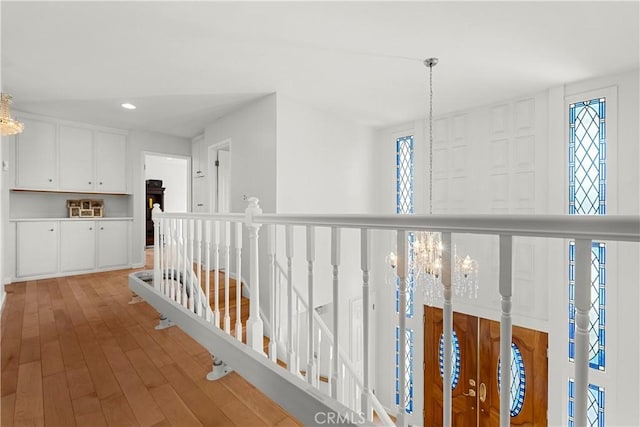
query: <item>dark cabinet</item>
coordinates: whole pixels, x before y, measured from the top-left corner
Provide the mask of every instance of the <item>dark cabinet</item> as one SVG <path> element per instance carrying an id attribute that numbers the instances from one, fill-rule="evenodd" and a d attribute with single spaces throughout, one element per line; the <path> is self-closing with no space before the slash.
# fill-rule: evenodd
<path id="1" fill-rule="evenodd" d="M 146 220 L 146 245 L 151 247 L 154 243 L 154 227 L 152 219 L 152 211 L 154 204 L 159 204 L 161 209 L 164 210 L 164 194 L 165 188 L 162 187 L 162 181 L 156 180 L 146 180 L 146 196 L 145 200 Z"/>

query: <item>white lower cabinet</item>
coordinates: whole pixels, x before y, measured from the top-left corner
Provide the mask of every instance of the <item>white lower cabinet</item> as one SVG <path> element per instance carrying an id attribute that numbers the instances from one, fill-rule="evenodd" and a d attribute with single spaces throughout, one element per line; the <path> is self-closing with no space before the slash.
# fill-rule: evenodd
<path id="1" fill-rule="evenodd" d="M 18 277 L 36 276 L 54 274 L 58 271 L 58 245 L 59 221 L 35 221 L 33 222 L 19 222 L 17 225 L 17 269 L 16 273 Z"/>
<path id="2" fill-rule="evenodd" d="M 60 249 L 61 261 L 60 268 L 62 272 L 69 272 L 95 269 L 96 263 L 96 241 L 95 232 L 96 222 L 92 220 L 80 220 L 76 221 L 62 221 L 60 225 L 61 230 L 60 237 Z"/>
<path id="3" fill-rule="evenodd" d="M 99 221 L 97 234 L 98 238 L 98 268 L 103 268 L 119 266 L 128 264 L 128 221 Z"/>
<path id="4" fill-rule="evenodd" d="M 33 221 L 18 221 L 16 229 L 17 268 L 16 278 L 59 276 L 121 267 L 125 268 L 129 267 L 129 220 L 72 220 Z"/>

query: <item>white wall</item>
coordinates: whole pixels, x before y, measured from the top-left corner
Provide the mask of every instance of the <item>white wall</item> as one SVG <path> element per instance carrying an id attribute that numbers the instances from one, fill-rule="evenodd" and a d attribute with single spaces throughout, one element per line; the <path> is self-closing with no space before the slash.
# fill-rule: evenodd
<path id="1" fill-rule="evenodd" d="M 191 141 L 187 139 L 150 132 L 130 131 L 127 150 L 129 173 L 131 180 L 130 186 L 133 190 L 133 213 L 132 242 L 132 265 L 137 266 L 143 266 L 145 261 L 144 249 L 145 245 L 145 213 L 144 204 L 146 191 L 145 186 L 144 158 L 145 152 L 162 153 L 169 157 L 173 155 L 191 157 Z"/>
<path id="2" fill-rule="evenodd" d="M 244 197 L 259 197 L 261 209 L 266 213 L 274 213 L 276 209 L 276 94 L 266 96 L 255 102 L 215 121 L 205 128 L 205 146 L 208 147 L 226 141 L 230 141 L 231 170 L 230 189 L 230 211 L 236 213 L 245 211 L 247 203 Z M 260 255 L 259 280 L 262 285 L 260 289 L 260 304 L 264 311 L 268 304 L 268 267 L 266 253 L 266 238 L 262 232 L 259 241 Z M 242 276 L 246 284 L 250 274 L 247 254 L 249 250 L 248 236 L 245 230 L 243 234 L 243 245 Z M 211 184 L 208 162 L 200 162 L 205 178 L 208 189 Z M 237 271 L 235 257 L 232 253 L 230 260 L 232 274 Z M 235 239 L 232 232 L 232 243 Z"/>
<path id="3" fill-rule="evenodd" d="M 190 159 L 184 158 L 176 158 L 147 154 L 145 164 L 145 181 L 151 179 L 157 179 L 162 180 L 165 189 L 164 200 L 164 211 L 169 212 L 187 212 L 188 210 L 190 195 Z"/>
<path id="4" fill-rule="evenodd" d="M 367 213 L 372 211 L 375 195 L 370 190 L 374 172 L 371 153 L 373 149 L 374 133 L 370 128 L 298 102 L 278 94 L 277 105 L 277 212 L 282 213 L 305 214 L 334 214 Z M 339 270 L 339 319 L 341 332 L 340 343 L 347 355 L 350 351 L 350 333 L 355 331 L 351 311 L 362 297 L 362 273 L 359 260 L 360 248 L 360 230 L 343 230 L 341 234 L 341 260 Z M 327 228 L 318 228 L 315 235 L 314 290 L 314 307 L 332 303 L 331 231 Z M 308 301 L 308 294 L 305 228 L 294 228 L 294 258 L 293 267 L 294 285 Z M 285 267 L 284 229 L 278 232 L 278 260 Z"/>
<path id="5" fill-rule="evenodd" d="M 247 106 L 215 121 L 205 128 L 205 143 L 207 147 L 218 144 L 227 140 L 231 140 L 231 173 L 230 204 L 231 212 L 244 212 L 247 205 L 244 196 L 254 196 L 259 198 L 263 212 L 276 212 L 276 94 L 266 96 Z M 208 165 L 203 170 L 205 177 L 209 177 Z"/>
<path id="6" fill-rule="evenodd" d="M 434 213 L 533 214 L 567 213 L 567 157 L 565 96 L 611 86 L 617 86 L 618 99 L 617 137 L 610 126 L 608 161 L 608 212 L 638 215 L 639 176 L 638 171 L 638 74 L 637 70 L 625 74 L 550 89 L 542 93 L 469 110 L 436 117 L 434 129 Z M 549 417 L 551 425 L 566 423 L 566 381 L 558 386 L 558 378 L 568 378 L 571 369 L 567 360 L 566 242 L 518 238 L 514 241 L 514 324 L 549 332 Z M 607 374 L 594 376 L 607 388 L 607 425 L 631 425 L 638 424 L 638 342 L 638 245 L 624 245 L 624 249 L 609 245 L 608 332 Z M 419 121 L 381 130 L 377 139 L 374 190 L 379 197 L 376 212 L 391 213 L 395 207 L 395 136 L 416 132 L 416 169 L 426 171 L 416 178 L 417 213 L 426 213 L 428 191 L 426 141 L 421 137 L 425 122 Z M 500 308 L 497 290 L 497 246 L 494 238 L 458 236 L 458 246 L 480 261 L 480 294 L 476 301 L 454 300 L 454 310 L 497 320 Z M 379 331 L 377 393 L 385 405 L 393 406 L 393 323 L 383 319 L 395 318 L 391 288 L 377 295 Z M 380 260 L 395 247 L 394 235 L 377 237 L 375 257 Z M 373 277 L 383 278 L 384 266 L 380 265 Z M 422 397 L 422 383 L 416 392 Z M 386 290 L 382 281 L 375 285 Z"/>

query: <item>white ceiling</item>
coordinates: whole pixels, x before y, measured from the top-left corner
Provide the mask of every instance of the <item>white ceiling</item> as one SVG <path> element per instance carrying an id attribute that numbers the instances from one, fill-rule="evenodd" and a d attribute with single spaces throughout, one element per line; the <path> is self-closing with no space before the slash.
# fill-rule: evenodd
<path id="1" fill-rule="evenodd" d="M 1 1 L 2 37 L 2 90 L 14 96 L 14 109 L 113 127 L 154 131 L 186 137 L 194 136 L 215 119 L 259 97 L 275 92 L 375 127 L 388 126 L 426 115 L 428 69 L 421 64 L 424 58 L 434 56 L 441 60 L 434 70 L 435 114 L 463 109 L 536 92 L 549 87 L 636 68 L 639 62 L 639 2 L 585 1 L 557 2 L 456 2 L 183 2 L 15 2 Z M 119 107 L 126 100 L 139 106 L 133 113 Z"/>

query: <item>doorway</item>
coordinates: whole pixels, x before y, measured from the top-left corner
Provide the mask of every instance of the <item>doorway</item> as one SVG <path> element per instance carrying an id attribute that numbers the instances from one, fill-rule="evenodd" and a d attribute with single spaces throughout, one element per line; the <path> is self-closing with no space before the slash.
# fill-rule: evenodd
<path id="1" fill-rule="evenodd" d="M 158 153 L 144 153 L 145 211 L 145 246 L 152 246 L 154 233 L 151 212 L 154 203 L 158 203 L 163 211 L 170 212 L 187 212 L 190 202 L 189 198 L 190 190 L 190 158 Z"/>
<path id="2" fill-rule="evenodd" d="M 230 212 L 231 159 L 231 141 L 229 140 L 210 146 L 209 149 L 208 158 L 210 163 L 209 168 L 211 172 L 211 192 L 212 212 L 217 213 L 226 213 Z"/>
<path id="3" fill-rule="evenodd" d="M 499 425 L 499 376 L 508 374 L 512 377 L 511 396 L 511 426 L 547 426 L 547 376 L 548 368 L 547 351 L 548 335 L 543 332 L 516 326 L 512 327 L 512 363 L 510 369 L 504 371 L 499 365 L 500 341 L 500 326 L 498 322 L 460 313 L 453 313 L 452 360 L 452 425 L 458 427 L 486 427 Z M 442 426 L 443 372 L 443 321 L 441 309 L 425 306 L 424 350 L 425 366 L 425 388 L 424 392 L 425 426 Z"/>

